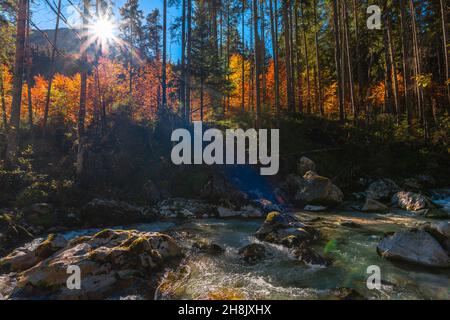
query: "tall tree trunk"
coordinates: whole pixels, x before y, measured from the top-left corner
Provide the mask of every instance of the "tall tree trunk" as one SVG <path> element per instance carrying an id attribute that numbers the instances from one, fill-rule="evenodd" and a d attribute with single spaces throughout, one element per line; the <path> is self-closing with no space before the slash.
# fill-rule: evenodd
<path id="1" fill-rule="evenodd" d="M 5 90 L 4 87 L 3 70 L 3 66 L 4 65 L 0 64 L 0 96 L 1 102 L 2 114 L 3 126 L 6 132 L 8 131 L 8 126 L 6 110 Z"/>
<path id="2" fill-rule="evenodd" d="M 185 121 L 186 113 L 186 109 L 185 111 L 186 105 L 185 83 L 186 61 L 186 55 L 185 57 L 186 51 L 186 0 L 182 0 L 182 17 L 181 21 L 182 25 L 181 42 L 181 81 L 182 85 L 180 87 L 181 112 L 181 116 Z"/>
<path id="3" fill-rule="evenodd" d="M 130 34 L 129 53 L 129 95 L 131 100 L 133 97 L 133 50 L 134 52 L 133 43 L 133 26 L 131 20 L 130 23 Z"/>
<path id="4" fill-rule="evenodd" d="M 241 55 L 242 53 L 241 59 L 242 57 L 241 66 L 241 112 L 244 113 L 245 111 L 245 18 L 246 0 L 242 0 L 241 8 L 242 10 L 241 15 L 242 15 L 241 19 L 242 27 L 241 34 L 242 32 L 242 46 L 241 51 L 242 49 Z"/>
<path id="5" fill-rule="evenodd" d="M 356 104 L 356 110 L 359 114 L 359 110 L 363 101 L 363 73 L 361 57 L 360 52 L 359 21 L 358 15 L 357 0 L 352 0 L 353 8 L 353 15 L 355 34 L 355 55 L 357 70 L 358 91 L 357 95 Z"/>
<path id="6" fill-rule="evenodd" d="M 260 47 L 260 44 L 258 28 L 258 7 L 257 0 L 253 0 L 253 23 L 255 47 L 255 53 L 254 57 L 255 61 L 255 83 L 256 105 L 256 127 L 259 128 L 261 119 L 261 107 L 260 86 L 260 82 L 261 66 L 260 55 L 258 51 Z"/>
<path id="7" fill-rule="evenodd" d="M 315 41 L 315 47 L 316 65 L 316 69 L 317 75 L 316 73 L 317 83 L 317 101 L 320 112 L 321 115 L 324 116 L 324 110 L 322 100 L 321 76 L 321 72 L 319 56 L 318 32 L 317 13 L 317 2 L 318 1 L 314 0 L 313 7 L 314 15 L 314 19 Z"/>
<path id="8" fill-rule="evenodd" d="M 166 110 L 167 106 L 167 98 L 166 79 L 167 75 L 166 74 L 166 70 L 167 48 L 167 0 L 164 0 L 163 3 L 163 47 L 162 68 L 162 107 L 164 111 Z"/>
<path id="9" fill-rule="evenodd" d="M 425 129 L 426 126 L 422 101 L 422 91 L 418 83 L 418 78 L 421 74 L 420 54 L 417 35 L 416 16 L 413 0 L 409 0 L 409 5 L 411 17 L 412 34 L 413 44 L 414 71 L 415 79 L 414 84 L 415 82 L 416 96 L 417 100 L 418 110 L 419 117 L 423 124 Z"/>
<path id="10" fill-rule="evenodd" d="M 397 70 L 395 62 L 395 50 L 393 46 L 393 45 L 390 22 L 389 17 L 390 16 L 386 15 L 386 22 L 385 20 L 386 25 L 389 49 L 389 57 L 390 63 L 392 67 L 392 74 L 391 74 L 393 85 L 393 94 L 395 111 L 397 124 L 400 124 L 400 112 L 399 99 L 398 97 L 399 93 L 397 75 Z"/>
<path id="11" fill-rule="evenodd" d="M 191 48 L 192 26 L 192 0 L 187 0 L 187 35 L 186 58 L 186 62 L 185 85 L 185 92 L 186 96 L 185 109 L 185 115 L 187 123 L 190 123 L 191 119 L 191 109 L 190 105 L 191 89 L 190 85 L 191 69 Z"/>
<path id="12" fill-rule="evenodd" d="M 58 0 L 56 21 L 52 48 L 50 64 L 50 74 L 47 89 L 46 99 L 44 111 L 43 124 L 43 128 L 45 132 L 48 120 L 50 102 L 52 85 L 54 75 L 55 71 L 55 59 L 57 43 L 59 27 L 61 7 L 61 0 Z"/>
<path id="13" fill-rule="evenodd" d="M 405 0 L 400 0 L 399 4 L 400 8 L 400 22 L 402 38 L 401 40 L 402 54 L 402 65 L 403 75 L 404 97 L 404 102 L 408 125 L 412 125 L 412 112 L 410 104 L 410 95 L 409 97 L 410 89 L 410 71 L 409 62 L 407 49 L 408 45 L 408 27 L 406 19 Z"/>
<path id="14" fill-rule="evenodd" d="M 341 48 L 341 66 L 342 88 L 342 93 L 344 105 L 344 118 L 346 118 L 346 112 L 347 114 L 346 105 L 347 93 L 348 85 L 346 79 L 347 70 L 346 65 L 346 52 L 345 39 L 344 16 L 344 11 L 342 7 L 342 1 L 339 1 L 338 7 L 339 25 L 339 33 Z"/>
<path id="15" fill-rule="evenodd" d="M 261 73 L 262 95 L 262 103 L 264 107 L 267 99 L 266 77 L 265 66 L 266 53 L 265 42 L 265 20 L 264 1 L 266 0 L 260 0 L 260 13 L 261 35 L 261 61 L 262 69 Z"/>
<path id="16" fill-rule="evenodd" d="M 307 88 L 306 111 L 309 115 L 311 112 L 311 105 L 310 101 L 311 99 L 310 78 L 309 58 L 307 42 L 306 29 L 305 19 L 304 15 L 303 2 L 302 3 L 301 1 L 300 6 L 302 21 L 303 36 L 304 50 L 305 58 L 306 76 Z"/>
<path id="17" fill-rule="evenodd" d="M 295 41 L 296 53 L 297 87 L 298 85 L 297 93 L 299 108 L 299 113 L 303 113 L 303 96 L 302 92 L 303 88 L 302 80 L 302 76 L 301 53 L 301 34 L 299 20 L 299 10 L 300 0 L 296 0 L 295 3 L 294 16 L 295 14 Z"/>
<path id="18" fill-rule="evenodd" d="M 27 10 L 27 0 L 18 0 L 18 6 L 16 26 L 15 56 L 14 71 L 12 87 L 12 94 L 11 115 L 9 128 L 7 152 L 6 151 L 7 160 L 7 164 L 15 160 L 19 142 L 18 139 L 18 132 L 20 124 L 20 114 L 22 98 L 22 90 L 24 66 L 24 60 L 25 42 L 26 32 Z"/>
<path id="19" fill-rule="evenodd" d="M 444 3 L 444 0 L 440 0 L 441 21 L 442 27 L 443 52 L 444 56 L 444 65 L 445 69 L 444 71 L 445 81 L 448 81 L 447 86 L 448 110 L 450 113 L 450 78 L 449 71 L 450 73 L 449 64 L 449 53 L 448 55 L 449 50 L 447 47 L 447 32 L 446 15 L 448 14 L 447 9 L 447 4 Z"/>
<path id="20" fill-rule="evenodd" d="M 272 49 L 274 68 L 274 77 L 275 85 L 274 89 L 275 99 L 275 109 L 278 114 L 280 110 L 280 99 L 279 78 L 279 72 L 278 49 L 278 42 L 277 35 L 278 25 L 277 4 L 277 0 L 275 0 L 275 7 L 273 7 L 273 1 L 269 0 L 270 11 L 271 31 Z"/>
<path id="21" fill-rule="evenodd" d="M 231 42 L 230 33 L 230 8 L 228 3 L 227 8 L 226 16 L 227 18 L 227 22 L 226 43 L 226 67 L 228 71 L 230 68 L 230 44 L 231 46 L 230 40 Z M 224 105 L 224 113 L 225 115 L 225 110 L 230 110 L 230 93 L 227 89 L 226 105 L 226 109 Z M 227 74 L 227 82 L 231 81 L 230 80 L 230 76 L 228 72 Z"/>
<path id="22" fill-rule="evenodd" d="M 292 63 L 291 65 L 292 57 L 291 42 L 290 29 L 289 18 L 290 4 L 290 0 L 286 0 L 282 2 L 283 24 L 284 31 L 285 49 L 285 64 L 287 80 L 287 90 L 288 112 L 295 112 L 295 105 L 293 88 L 293 84 Z"/>
<path id="23" fill-rule="evenodd" d="M 26 63 L 27 93 L 28 115 L 28 125 L 32 136 L 33 134 L 33 108 L 32 99 L 31 82 L 32 84 L 31 77 L 31 73 L 32 59 L 30 41 L 30 21 L 31 17 L 30 8 L 30 1 L 28 1 L 27 6 L 27 16 L 26 39 Z"/>
<path id="24" fill-rule="evenodd" d="M 337 87 L 337 91 L 339 102 L 339 117 L 341 121 L 344 121 L 345 116 L 344 109 L 343 88 L 342 78 L 341 71 L 341 56 L 340 52 L 341 48 L 339 32 L 339 15 L 337 5 L 337 0 L 332 0 L 333 17 L 333 21 L 335 44 L 335 55 L 336 73 L 338 85 Z"/>
<path id="25" fill-rule="evenodd" d="M 205 76 L 201 75 L 200 84 L 200 118 L 202 122 L 204 118 L 204 77 Z"/>
<path id="26" fill-rule="evenodd" d="M 84 8 L 83 10 L 82 27 L 82 39 L 80 47 L 81 63 L 81 76 L 80 97 L 79 102 L 78 125 L 77 129 L 78 133 L 78 142 L 77 163 L 76 170 L 78 177 L 83 172 L 84 154 L 85 125 L 86 109 L 87 87 L 87 79 L 88 73 L 87 69 L 88 67 L 87 56 L 88 42 L 87 27 L 89 19 L 89 7 L 90 5 L 89 0 L 83 0 L 83 4 Z"/>
<path id="27" fill-rule="evenodd" d="M 349 27 L 348 18 L 347 5 L 346 1 L 348 0 L 343 0 L 344 22 L 344 36 L 346 51 L 347 64 L 349 80 L 350 101 L 354 119 L 355 123 L 358 117 L 354 96 L 353 73 L 351 54 L 350 52 L 349 37 L 349 33 L 348 29 Z"/>

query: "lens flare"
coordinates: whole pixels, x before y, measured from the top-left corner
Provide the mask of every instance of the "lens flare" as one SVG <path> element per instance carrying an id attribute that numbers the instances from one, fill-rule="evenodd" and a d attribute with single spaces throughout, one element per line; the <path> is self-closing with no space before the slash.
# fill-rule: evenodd
<path id="1" fill-rule="evenodd" d="M 114 26 L 112 22 L 110 20 L 106 19 L 100 18 L 93 24 L 92 29 L 93 33 L 96 37 L 102 41 L 108 41 L 112 39 L 113 39 L 114 35 L 113 30 L 114 30 Z"/>

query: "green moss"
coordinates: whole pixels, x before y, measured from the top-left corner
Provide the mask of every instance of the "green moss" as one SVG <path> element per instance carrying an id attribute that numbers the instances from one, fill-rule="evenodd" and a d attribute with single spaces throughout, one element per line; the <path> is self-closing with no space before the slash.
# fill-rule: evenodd
<path id="1" fill-rule="evenodd" d="M 128 250 L 132 252 L 139 253 L 141 253 L 145 251 L 146 249 L 147 239 L 143 237 L 140 237 L 136 239 L 128 246 Z"/>
<path id="2" fill-rule="evenodd" d="M 105 229 L 96 233 L 93 237 L 95 239 L 105 239 L 111 237 L 114 233 L 114 231 L 110 229 Z"/>
<path id="3" fill-rule="evenodd" d="M 52 241 L 56 238 L 56 234 L 52 233 L 51 235 L 50 233 L 45 241 L 49 241 L 48 242 Z"/>
<path id="4" fill-rule="evenodd" d="M 279 216 L 280 214 L 279 212 L 273 211 L 274 212 L 270 212 L 267 216 L 265 221 L 269 223 L 273 221 L 273 219 Z"/>

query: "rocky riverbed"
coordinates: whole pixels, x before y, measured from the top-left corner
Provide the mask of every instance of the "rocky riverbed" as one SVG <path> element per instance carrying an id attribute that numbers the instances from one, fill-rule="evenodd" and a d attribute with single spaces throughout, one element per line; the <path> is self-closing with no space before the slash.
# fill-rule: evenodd
<path id="1" fill-rule="evenodd" d="M 76 212 L 54 210 L 50 204 L 37 203 L 19 212 L 4 213 L 2 217 L 2 256 L 0 263 L 0 297 L 7 299 L 450 299 L 450 275 L 450 191 L 446 189 L 430 189 L 434 182 L 427 176 L 417 176 L 398 183 L 386 178 L 371 181 L 364 192 L 346 196 L 331 180 L 316 173 L 314 163 L 301 158 L 298 175 L 291 175 L 275 189 L 270 199 L 250 197 L 220 178 L 206 184 L 203 199 L 168 198 L 151 207 L 143 207 L 108 199 L 93 199 Z M 81 289 L 72 290 L 67 287 L 68 269 L 75 265 L 81 269 Z M 367 283 L 369 266 L 378 266 L 381 273 L 381 288 L 369 289 Z"/>
<path id="2" fill-rule="evenodd" d="M 180 299 L 335 299 L 355 298 L 376 299 L 449 299 L 450 271 L 445 268 L 429 268 L 414 264 L 390 261 L 377 254 L 377 248 L 385 234 L 416 227 L 429 223 L 429 219 L 418 217 L 402 211 L 387 214 L 348 212 L 318 212 L 314 213 L 301 211 L 290 214 L 320 233 L 320 238 L 312 242 L 310 247 L 319 255 L 331 263 L 301 260 L 293 247 L 258 239 L 257 232 L 261 228 L 262 220 L 224 219 L 215 218 L 180 220 L 133 225 L 125 228 L 135 231 L 115 231 L 105 235 L 117 234 L 118 240 L 102 246 L 94 243 L 103 236 L 100 229 L 81 230 L 61 233 L 62 242 L 91 244 L 91 256 L 102 281 L 93 282 L 97 275 L 86 274 L 86 290 L 95 290 L 95 295 L 89 297 L 89 292 L 70 292 L 73 296 L 66 296 L 67 291 L 56 292 L 30 288 L 31 281 L 39 282 L 43 273 L 50 277 L 53 269 L 43 266 L 60 265 L 54 253 L 47 262 L 41 262 L 27 271 L 12 270 L 0 277 L 0 289 L 3 296 L 13 298 L 27 298 L 30 293 L 33 298 L 44 298 L 52 294 L 57 298 L 75 298 Z M 155 269 L 140 263 L 132 265 L 118 264 L 111 266 L 101 258 L 92 257 L 105 255 L 127 245 L 121 237 L 136 239 L 140 237 L 153 237 L 161 232 L 173 238 L 175 251 L 183 256 L 176 264 L 164 263 L 164 259 L 159 259 L 161 264 Z M 382 286 L 380 290 L 369 290 L 366 285 L 367 269 L 369 265 L 377 265 L 381 268 Z M 26 245 L 31 251 L 43 246 L 48 239 L 42 238 Z M 128 254 L 126 260 L 135 261 L 135 255 Z M 246 253 L 242 248 L 253 245 Z M 58 288 L 65 289 L 62 281 Z M 129 286 L 130 276 L 134 283 Z M 117 280 L 111 285 L 111 278 Z M 118 230 L 126 227 L 119 225 Z"/>

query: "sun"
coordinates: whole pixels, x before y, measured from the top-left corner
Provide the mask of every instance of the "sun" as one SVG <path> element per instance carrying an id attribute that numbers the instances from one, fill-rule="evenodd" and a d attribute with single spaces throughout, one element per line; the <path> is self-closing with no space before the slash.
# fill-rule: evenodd
<path id="1" fill-rule="evenodd" d="M 100 18 L 94 22 L 92 26 L 92 34 L 103 42 L 108 41 L 114 38 L 114 27 L 113 22 L 109 20 L 104 18 Z"/>

